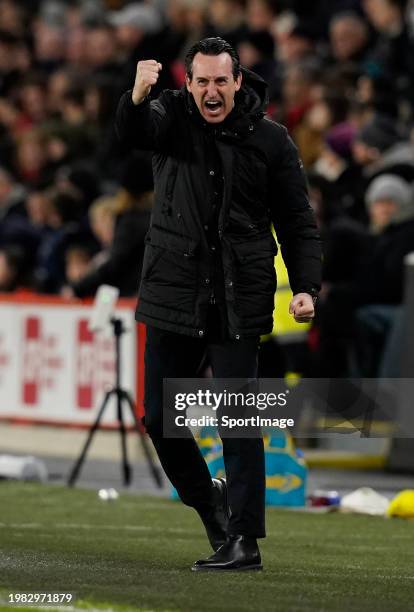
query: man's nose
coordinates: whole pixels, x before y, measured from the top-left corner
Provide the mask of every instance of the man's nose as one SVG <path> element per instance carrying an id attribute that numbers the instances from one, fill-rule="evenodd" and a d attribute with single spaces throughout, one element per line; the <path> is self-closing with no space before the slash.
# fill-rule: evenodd
<path id="1" fill-rule="evenodd" d="M 217 90 L 216 86 L 214 82 L 209 82 L 207 92 L 209 97 L 214 97 L 216 96 Z"/>

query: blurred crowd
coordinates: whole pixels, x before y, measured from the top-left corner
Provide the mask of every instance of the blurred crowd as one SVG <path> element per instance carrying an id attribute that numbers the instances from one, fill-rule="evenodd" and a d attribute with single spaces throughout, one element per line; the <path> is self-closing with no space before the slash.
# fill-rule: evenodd
<path id="1" fill-rule="evenodd" d="M 151 212 L 153 183 L 150 157 L 121 149 L 114 132 L 114 116 L 120 95 L 133 85 L 137 60 L 155 58 L 163 64 L 160 81 L 152 95 L 167 87 L 180 88 L 184 81 L 184 56 L 189 47 L 202 37 L 220 35 L 237 48 L 243 65 L 260 74 L 269 84 L 268 116 L 286 125 L 300 151 L 309 182 L 310 195 L 324 241 L 324 279 L 317 319 L 308 339 L 313 356 L 310 373 L 338 377 L 352 372 L 367 376 L 394 375 L 396 364 L 394 348 L 403 332 L 400 320 L 404 281 L 404 256 L 414 249 L 414 0 L 147 0 L 130 2 L 119 0 L 0 0 L 0 291 L 29 290 L 82 297 L 91 296 L 102 282 L 118 285 L 122 296 L 136 296 L 146 232 Z"/>

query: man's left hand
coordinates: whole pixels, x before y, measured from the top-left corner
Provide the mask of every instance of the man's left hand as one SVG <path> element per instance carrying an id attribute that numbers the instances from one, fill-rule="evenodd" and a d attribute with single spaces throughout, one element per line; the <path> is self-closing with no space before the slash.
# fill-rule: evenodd
<path id="1" fill-rule="evenodd" d="M 315 312 L 314 306 L 313 299 L 311 295 L 307 293 L 299 293 L 294 295 L 290 303 L 289 309 L 289 313 L 293 315 L 296 322 L 301 323 L 305 323 L 309 322 L 314 318 Z"/>

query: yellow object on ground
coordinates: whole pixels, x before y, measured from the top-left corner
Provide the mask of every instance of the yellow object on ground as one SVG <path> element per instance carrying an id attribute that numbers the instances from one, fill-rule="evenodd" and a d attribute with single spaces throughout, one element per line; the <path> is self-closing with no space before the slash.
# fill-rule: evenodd
<path id="1" fill-rule="evenodd" d="M 396 496 L 390 503 L 387 510 L 387 516 L 391 517 L 395 517 L 408 518 L 414 519 L 414 490 L 407 489 L 400 492 Z"/>

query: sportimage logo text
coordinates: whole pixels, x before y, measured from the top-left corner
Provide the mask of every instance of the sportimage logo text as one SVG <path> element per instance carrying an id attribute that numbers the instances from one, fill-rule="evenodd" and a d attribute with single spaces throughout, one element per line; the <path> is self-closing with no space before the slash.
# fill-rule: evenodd
<path id="1" fill-rule="evenodd" d="M 183 415 L 177 415 L 174 421 L 176 427 L 218 427 L 230 429 L 238 428 L 239 429 L 247 428 L 270 427 L 283 429 L 294 427 L 295 423 L 294 419 L 286 418 L 264 418 L 257 415 L 245 418 L 234 418 L 227 415 L 222 415 L 219 419 L 213 416 L 205 415 L 198 417 L 186 417 Z"/>
<path id="2" fill-rule="evenodd" d="M 259 410 L 264 410 L 269 407 L 281 406 L 286 406 L 289 390 L 277 394 L 271 392 L 267 393 L 263 392 L 258 393 L 248 392 L 230 392 L 226 390 L 217 393 L 209 390 L 203 390 L 199 389 L 196 393 L 179 393 L 175 394 L 175 410 L 184 410 L 190 407 L 207 407 L 215 411 L 224 407 L 255 407 Z"/>

